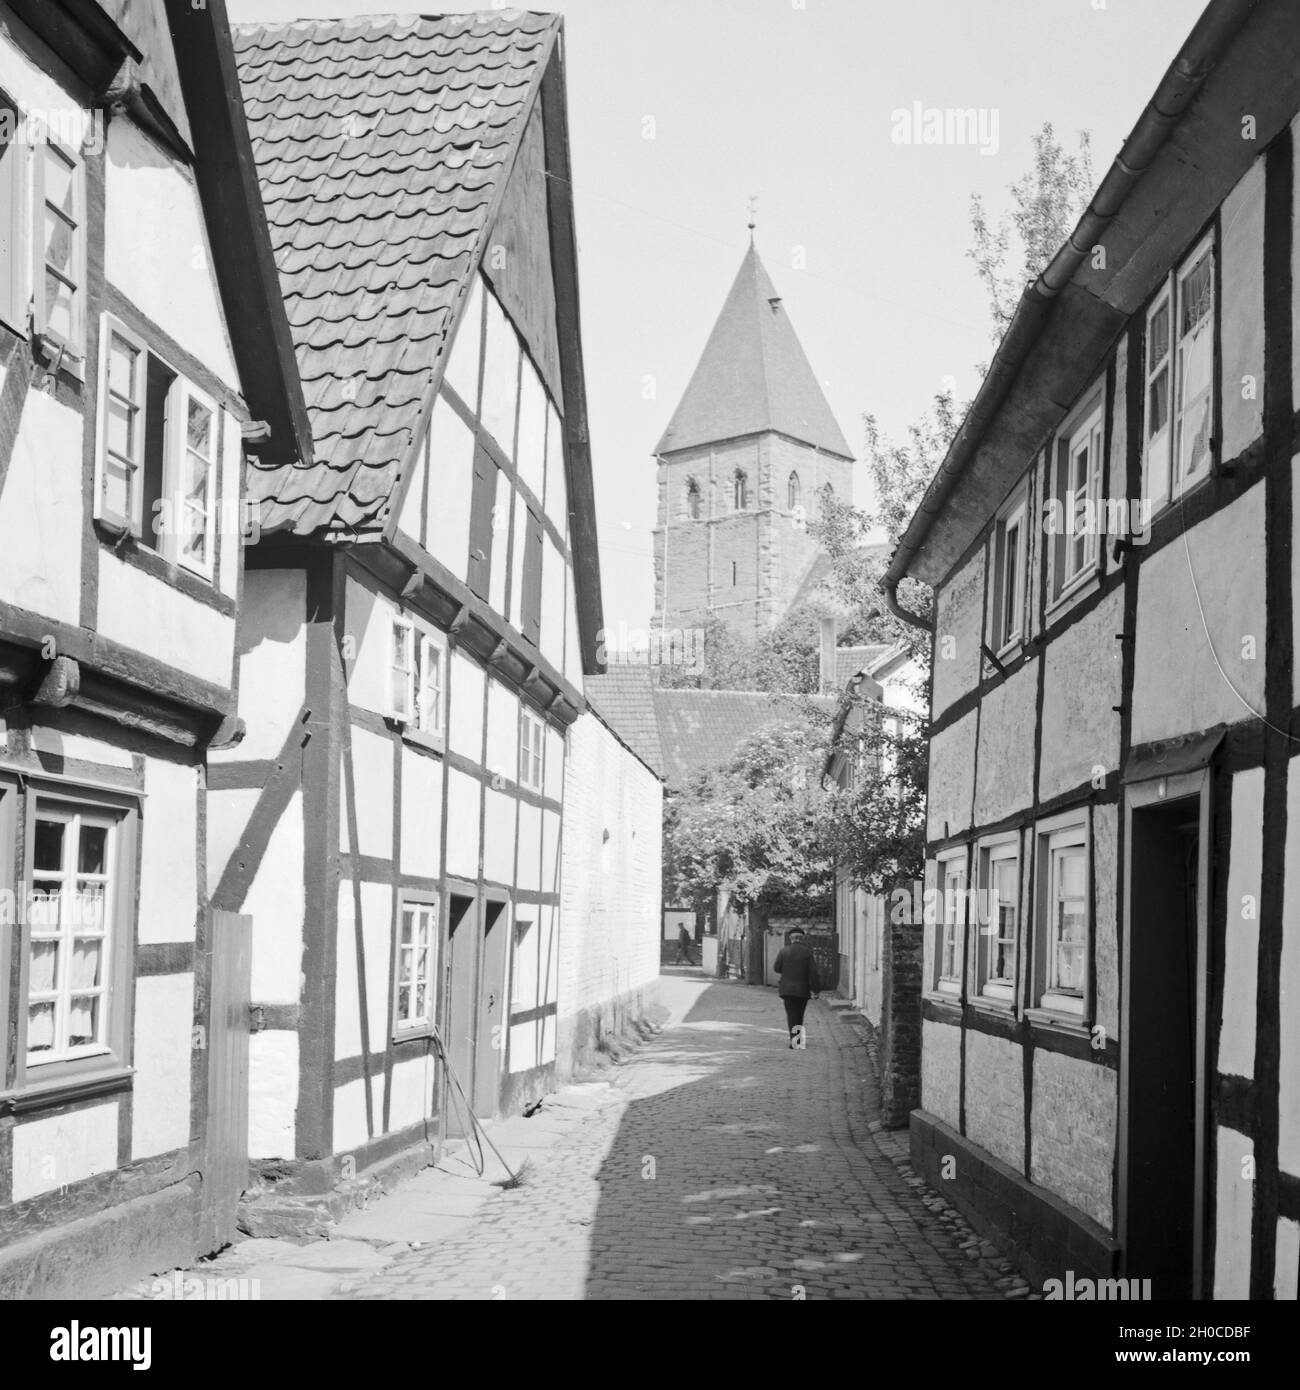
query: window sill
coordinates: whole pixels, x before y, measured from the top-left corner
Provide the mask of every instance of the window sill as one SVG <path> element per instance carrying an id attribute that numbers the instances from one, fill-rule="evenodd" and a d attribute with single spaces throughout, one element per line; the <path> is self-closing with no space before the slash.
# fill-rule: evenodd
<path id="1" fill-rule="evenodd" d="M 970 998 L 969 1003 L 971 1007 L 979 1011 L 1001 1017 L 1014 1017 L 1016 1013 L 1015 1001 L 1011 998 L 1002 998 L 981 993 Z"/>
<path id="2" fill-rule="evenodd" d="M 923 998 L 931 1003 L 949 1008 L 955 1012 L 960 1012 L 962 1001 L 960 994 L 956 992 L 951 992 L 941 989 L 933 989 L 924 992 Z"/>
<path id="3" fill-rule="evenodd" d="M 400 1046 L 410 1043 L 431 1040 L 434 1035 L 432 1022 L 395 1031 L 392 1035 L 393 1046 Z"/>
<path id="4" fill-rule="evenodd" d="M 1090 570 L 1079 576 L 1059 595 L 1048 604 L 1044 613 L 1045 626 L 1049 626 L 1067 612 L 1087 595 L 1099 590 L 1101 585 L 1101 572 L 1099 563 L 1094 563 Z"/>
<path id="5" fill-rule="evenodd" d="M 445 736 L 442 732 L 434 733 L 412 727 L 399 723 L 400 735 L 404 742 L 441 754 L 445 754 Z"/>
<path id="6" fill-rule="evenodd" d="M 1031 1008 L 1025 1010 L 1025 1016 L 1034 1027 L 1083 1038 L 1091 1038 L 1091 1031 L 1082 1013 L 1065 1012 L 1048 1008 Z"/>
<path id="7" fill-rule="evenodd" d="M 39 367 L 46 372 L 54 370 L 60 375 L 68 376 L 79 385 L 84 385 L 86 372 L 84 349 L 78 353 L 55 335 L 47 332 L 33 330 L 30 340 L 34 357 Z"/>
<path id="8" fill-rule="evenodd" d="M 134 1067 L 115 1067 L 75 1075 L 66 1075 L 58 1080 L 29 1084 L 21 1089 L 0 1094 L 0 1113 L 24 1114 L 130 1089 L 133 1085 Z"/>

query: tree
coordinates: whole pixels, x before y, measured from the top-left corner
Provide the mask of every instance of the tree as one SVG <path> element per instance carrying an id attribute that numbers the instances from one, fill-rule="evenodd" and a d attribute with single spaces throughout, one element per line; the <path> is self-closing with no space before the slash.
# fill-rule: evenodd
<path id="1" fill-rule="evenodd" d="M 1077 153 L 1069 154 L 1056 138 L 1052 124 L 1046 121 L 1033 138 L 1034 154 L 1033 168 L 1009 187 L 1014 207 L 992 227 L 980 195 L 972 193 L 970 208 L 973 244 L 968 253 L 988 294 L 993 342 L 998 343 L 1010 322 L 1021 295 L 1062 246 L 1087 206 L 1093 191 L 1090 133 L 1079 132 Z"/>

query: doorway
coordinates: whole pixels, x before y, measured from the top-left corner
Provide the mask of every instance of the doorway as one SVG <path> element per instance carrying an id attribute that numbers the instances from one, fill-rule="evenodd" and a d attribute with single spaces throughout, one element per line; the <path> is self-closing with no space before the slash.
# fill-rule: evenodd
<path id="1" fill-rule="evenodd" d="M 451 893 L 448 899 L 448 931 L 447 956 L 444 971 L 444 1046 L 451 1069 L 466 1098 L 473 1096 L 475 1050 L 474 1013 L 477 955 L 476 900 L 473 896 Z M 465 1133 L 464 1103 L 456 1092 L 452 1079 L 448 1077 L 443 1091 L 447 1133 L 458 1138 Z"/>
<path id="2" fill-rule="evenodd" d="M 1130 789 L 1128 808 L 1124 1010 L 1121 1043 L 1121 1223 L 1126 1277 L 1150 1279 L 1154 1299 L 1199 1298 L 1203 1249 L 1206 1111 L 1205 1099 L 1206 917 L 1207 898 L 1208 776 L 1200 773 Z"/>
<path id="3" fill-rule="evenodd" d="M 500 1067 L 505 1044 L 506 1010 L 505 1005 L 509 915 L 505 899 L 486 898 L 483 907 L 483 948 L 479 990 L 474 1096 L 474 1113 L 482 1119 L 495 1116 L 499 1103 Z"/>

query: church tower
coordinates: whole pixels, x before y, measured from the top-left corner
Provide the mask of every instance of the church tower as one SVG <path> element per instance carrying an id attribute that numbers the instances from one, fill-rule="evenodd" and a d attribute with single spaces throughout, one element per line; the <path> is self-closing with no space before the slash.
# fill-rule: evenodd
<path id="1" fill-rule="evenodd" d="M 750 637 L 763 633 L 809 592 L 825 570 L 825 558 L 806 527 L 818 518 L 827 488 L 841 500 L 852 501 L 853 456 L 798 340 L 780 296 L 751 243 L 684 395 L 655 451 L 658 467 L 658 516 L 655 531 L 655 629 L 690 628 L 715 615 Z"/>

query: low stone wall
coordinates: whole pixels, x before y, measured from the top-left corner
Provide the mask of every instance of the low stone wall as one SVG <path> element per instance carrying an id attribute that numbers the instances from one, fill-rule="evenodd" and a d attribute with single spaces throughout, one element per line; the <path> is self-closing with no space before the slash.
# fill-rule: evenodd
<path id="1" fill-rule="evenodd" d="M 639 1027 L 660 1022 L 667 1012 L 659 1002 L 657 981 L 587 1007 L 558 1021 L 557 1078 L 560 1082 L 568 1081 L 577 1073 L 607 1061 L 611 1051 L 621 1051 L 621 1041 L 637 1034 Z"/>

